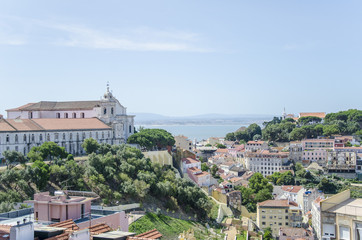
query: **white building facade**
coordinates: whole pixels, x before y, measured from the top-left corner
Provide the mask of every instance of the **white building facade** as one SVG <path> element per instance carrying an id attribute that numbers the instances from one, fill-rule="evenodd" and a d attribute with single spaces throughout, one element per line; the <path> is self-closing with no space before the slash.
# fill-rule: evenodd
<path id="1" fill-rule="evenodd" d="M 279 172 L 282 168 L 283 163 L 287 162 L 289 157 L 289 153 L 287 152 L 271 152 L 267 150 L 260 150 L 256 152 L 249 152 L 245 154 L 245 167 L 251 171 L 261 173 L 264 177 L 270 175 L 271 175 L 275 172 Z"/>
<path id="2" fill-rule="evenodd" d="M 30 103 L 14 109 L 7 110 L 8 119 L 0 119 L 0 159 L 4 150 L 15 150 L 27 154 L 33 146 L 38 146 L 47 141 L 52 141 L 65 148 L 67 152 L 76 155 L 85 154 L 81 146 L 85 138 L 94 138 L 100 143 L 118 144 L 125 143 L 128 137 L 134 133 L 134 115 L 127 115 L 126 110 L 112 94 L 107 86 L 107 90 L 102 99 L 97 101 L 48 102 Z"/>

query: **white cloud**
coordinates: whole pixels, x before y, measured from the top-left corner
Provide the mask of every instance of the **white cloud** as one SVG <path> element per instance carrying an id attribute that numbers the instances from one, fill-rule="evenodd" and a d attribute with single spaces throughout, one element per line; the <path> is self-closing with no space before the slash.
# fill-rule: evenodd
<path id="1" fill-rule="evenodd" d="M 0 25 L 0 44 L 13 45 L 36 44 L 54 44 L 59 46 L 76 47 L 95 49 L 108 49 L 128 51 L 171 51 L 194 52 L 210 52 L 209 49 L 198 47 L 199 43 L 199 35 L 194 33 L 178 31 L 179 30 L 157 30 L 142 26 L 131 29 L 104 29 L 100 30 L 91 28 L 83 25 L 69 24 L 60 24 L 55 21 L 48 21 L 33 19 L 27 19 L 11 16 L 0 16 L 2 22 Z M 17 36 L 26 36 L 21 38 Z"/>
<path id="2" fill-rule="evenodd" d="M 111 34 L 99 31 L 82 26 L 66 25 L 57 25 L 53 27 L 67 33 L 64 38 L 55 42 L 56 44 L 61 45 L 75 47 L 80 47 L 100 49 L 109 49 L 135 51 L 179 51 L 202 52 L 209 51 L 205 49 L 192 46 L 186 39 L 194 38 L 195 35 L 186 33 L 161 32 L 159 31 L 144 30 L 140 31 L 139 29 L 134 31 L 136 34 L 129 33 L 128 35 L 115 33 Z"/>

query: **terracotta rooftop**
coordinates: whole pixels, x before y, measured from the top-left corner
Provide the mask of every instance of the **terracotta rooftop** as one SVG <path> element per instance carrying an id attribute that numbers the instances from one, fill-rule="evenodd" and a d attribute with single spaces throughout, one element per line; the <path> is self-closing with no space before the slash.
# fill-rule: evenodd
<path id="1" fill-rule="evenodd" d="M 303 239 L 304 239 L 303 237 L 307 237 L 311 236 L 311 233 L 305 229 L 303 228 L 299 228 L 285 227 L 281 227 L 280 230 L 280 236 L 285 236 L 294 238 L 297 237 L 301 237 Z"/>
<path id="2" fill-rule="evenodd" d="M 198 168 L 196 167 L 192 167 L 187 169 L 192 172 L 197 172 L 202 171 Z"/>
<path id="3" fill-rule="evenodd" d="M 248 141 L 247 144 L 256 144 L 261 145 L 265 142 L 263 141 Z"/>
<path id="4" fill-rule="evenodd" d="M 326 114 L 325 112 L 304 112 L 299 114 L 301 118 L 302 117 L 314 117 L 325 118 Z"/>
<path id="5" fill-rule="evenodd" d="M 258 203 L 258 206 L 263 207 L 285 207 L 294 206 L 298 206 L 297 204 L 291 201 L 285 200 L 266 200 L 266 201 Z"/>
<path id="6" fill-rule="evenodd" d="M 182 158 L 182 162 L 186 163 L 184 164 L 189 164 L 201 162 L 197 160 L 192 158 Z"/>
<path id="7" fill-rule="evenodd" d="M 0 225 L 0 240 L 9 240 L 10 238 L 10 230 L 11 226 L 9 225 Z"/>
<path id="8" fill-rule="evenodd" d="M 210 173 L 204 171 L 199 173 L 198 173 L 193 176 L 200 178 L 199 177 L 207 176 L 205 175 L 210 175 Z"/>
<path id="9" fill-rule="evenodd" d="M 258 150 L 260 151 L 253 152 L 249 152 L 248 155 L 249 156 L 253 157 L 263 155 L 261 156 L 270 157 L 279 157 L 284 158 L 289 157 L 289 152 L 271 152 L 268 150 Z"/>
<path id="10" fill-rule="evenodd" d="M 68 219 L 70 220 L 63 221 L 58 223 L 50 224 L 49 227 L 58 227 L 67 228 L 67 230 L 79 230 L 79 228 L 72 219 Z"/>
<path id="11" fill-rule="evenodd" d="M 286 186 L 282 186 L 282 190 L 288 192 L 294 193 L 298 193 L 303 187 L 304 186 L 299 186 L 285 185 Z"/>
<path id="12" fill-rule="evenodd" d="M 31 103 L 12 109 L 6 110 L 9 111 L 46 111 L 65 110 L 89 110 L 94 108 L 95 107 L 99 107 L 100 101 L 70 101 L 64 102 L 44 101 L 40 101 L 42 102 L 35 103 Z"/>
<path id="13" fill-rule="evenodd" d="M 104 223 L 100 223 L 90 227 L 89 230 L 91 234 L 91 235 L 95 235 L 111 231 L 112 230 L 108 225 Z"/>
<path id="14" fill-rule="evenodd" d="M 216 153 L 228 153 L 228 149 L 224 148 L 225 149 L 219 148 L 216 150 Z"/>
<path id="15" fill-rule="evenodd" d="M 69 233 L 67 232 L 65 233 L 63 233 L 59 235 L 52 237 L 44 239 L 45 240 L 68 240 L 69 238 Z"/>
<path id="16" fill-rule="evenodd" d="M 162 235 L 159 231 L 156 230 L 158 229 L 154 229 L 149 231 L 132 237 L 128 237 L 127 239 L 134 240 L 146 240 L 159 239 L 163 236 Z"/>
<path id="17" fill-rule="evenodd" d="M 13 131 L 33 131 L 54 130 L 71 130 L 78 129 L 82 130 L 95 129 L 104 129 L 109 130 L 112 128 L 107 125 L 97 118 L 81 118 L 77 119 L 10 119 L 4 120 L 6 119 L 0 119 L 0 132 Z"/>

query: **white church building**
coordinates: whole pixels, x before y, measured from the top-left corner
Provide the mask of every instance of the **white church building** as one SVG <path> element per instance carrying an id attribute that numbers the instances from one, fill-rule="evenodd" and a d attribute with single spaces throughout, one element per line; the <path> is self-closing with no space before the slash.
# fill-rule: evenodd
<path id="1" fill-rule="evenodd" d="M 52 141 L 61 146 L 65 147 L 66 151 L 74 155 L 83 155 L 84 151 L 81 146 L 84 140 L 91 137 L 95 139 L 100 143 L 118 144 L 125 143 L 128 137 L 134 133 L 134 115 L 127 115 L 126 108 L 119 103 L 109 90 L 109 86 L 107 84 L 107 90 L 101 100 L 89 101 L 77 101 L 57 102 L 43 101 L 36 103 L 31 103 L 12 109 L 7 110 L 7 119 L 0 118 L 0 159 L 3 158 L 2 151 L 9 150 L 15 150 L 27 154 L 33 146 L 38 146 L 47 141 Z"/>

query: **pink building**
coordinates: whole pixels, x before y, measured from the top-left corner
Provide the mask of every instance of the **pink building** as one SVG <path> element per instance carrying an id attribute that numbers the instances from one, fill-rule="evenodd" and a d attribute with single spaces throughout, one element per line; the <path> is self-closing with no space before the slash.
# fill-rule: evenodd
<path id="1" fill-rule="evenodd" d="M 26 201 L 34 203 L 34 218 L 39 221 L 44 221 L 59 222 L 71 219 L 75 220 L 83 218 L 89 216 L 91 209 L 91 201 L 95 199 L 94 197 L 68 196 L 66 191 L 56 191 L 54 196 L 51 196 L 49 192 L 38 193 L 34 195 L 34 200 Z"/>
<path id="2" fill-rule="evenodd" d="M 210 173 L 206 172 L 203 171 L 198 168 L 194 167 L 190 167 L 192 168 L 188 168 L 187 171 L 189 178 L 197 184 L 197 185 L 202 186 L 210 186 L 211 184 L 211 180 Z"/>

